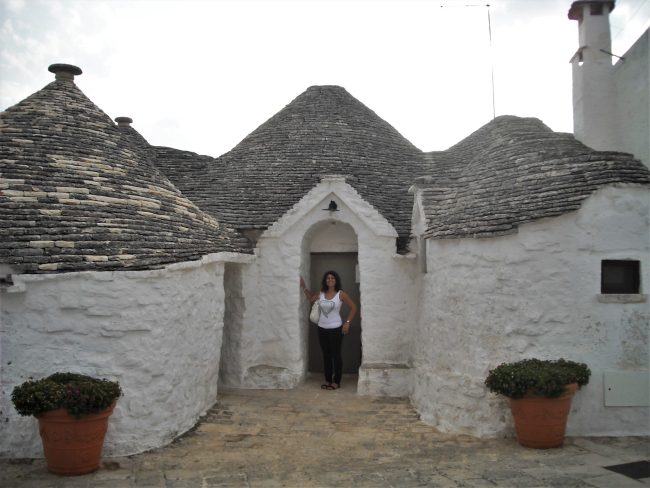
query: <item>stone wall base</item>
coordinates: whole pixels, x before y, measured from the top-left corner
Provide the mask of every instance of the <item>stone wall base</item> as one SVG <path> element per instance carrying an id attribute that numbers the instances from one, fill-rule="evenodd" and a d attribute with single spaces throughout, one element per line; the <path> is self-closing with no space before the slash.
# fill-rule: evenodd
<path id="1" fill-rule="evenodd" d="M 384 396 L 393 397 L 409 397 L 411 389 L 411 368 L 405 364 L 370 363 L 366 364 L 362 364 L 359 370 L 359 375 L 357 391 L 358 395 Z"/>
<path id="2" fill-rule="evenodd" d="M 292 389 L 298 386 L 304 379 L 304 375 L 297 373 L 286 368 L 268 365 L 256 365 L 248 368 L 241 387 L 245 389 Z"/>

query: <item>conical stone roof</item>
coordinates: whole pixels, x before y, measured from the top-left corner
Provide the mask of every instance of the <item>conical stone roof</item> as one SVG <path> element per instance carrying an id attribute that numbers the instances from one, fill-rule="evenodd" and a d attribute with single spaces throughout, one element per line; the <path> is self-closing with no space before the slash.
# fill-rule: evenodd
<path id="1" fill-rule="evenodd" d="M 346 175 L 349 183 L 394 226 L 399 235 L 398 250 L 405 251 L 411 227 L 412 196 L 407 192 L 414 178 L 427 172 L 422 152 L 403 137 L 391 126 L 342 88 L 337 86 L 314 86 L 309 88 L 230 151 L 216 160 L 208 157 L 161 147 L 156 148 L 156 163 L 178 188 L 193 201 L 220 220 L 242 229 L 263 229 L 269 227 L 296 203 L 327 174 Z"/>
<path id="2" fill-rule="evenodd" d="M 133 136 L 119 129 L 106 114 L 90 101 L 74 83 L 74 74 L 81 74 L 79 68 L 66 65 L 53 65 L 50 70 L 57 73 L 58 79 L 0 115 L 0 261 L 19 272 L 52 272 L 94 270 L 149 269 L 170 263 L 199 259 L 203 255 L 223 251 L 240 251 L 236 233 L 196 207 L 152 164 L 143 144 L 133 144 Z"/>
<path id="3" fill-rule="evenodd" d="M 490 237 L 514 232 L 521 224 L 578 210 L 585 199 L 598 189 L 606 185 L 619 184 L 650 185 L 650 172 L 642 163 L 626 153 L 597 151 L 587 147 L 570 134 L 554 132 L 538 119 L 509 116 L 499 116 L 445 152 L 430 154 L 435 169 L 429 178 L 417 181 L 422 188 L 422 199 L 428 223 L 427 237 L 435 238 Z"/>

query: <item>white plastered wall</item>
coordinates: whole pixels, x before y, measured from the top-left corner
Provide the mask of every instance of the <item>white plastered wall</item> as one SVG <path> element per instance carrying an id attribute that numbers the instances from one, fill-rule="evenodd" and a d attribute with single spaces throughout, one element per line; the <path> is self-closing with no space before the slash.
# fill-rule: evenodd
<path id="1" fill-rule="evenodd" d="M 0 354 L 2 358 L 0 408 L 0 457 L 43 457 L 36 419 L 17 415 L 10 398 L 13 387 L 32 377 L 41 378 L 55 372 L 70 371 L 118 381 L 124 391 L 110 420 L 104 451 L 106 456 L 131 454 L 164 445 L 194 426 L 199 417 L 215 403 L 223 323 L 224 294 L 223 287 L 224 264 L 219 255 L 210 255 L 198 261 L 177 264 L 155 271 L 83 272 L 39 275 L 13 275 L 14 286 L 1 292 Z"/>
<path id="2" fill-rule="evenodd" d="M 650 35 L 650 29 L 645 32 L 625 54 L 623 60 L 618 60 L 614 68 L 615 85 L 618 115 L 616 128 L 620 133 L 622 150 L 633 154 L 650 168 Z"/>
<path id="3" fill-rule="evenodd" d="M 482 436 L 509 434 L 513 432 L 507 400 L 488 392 L 482 384 L 489 370 L 502 362 L 534 357 L 553 359 L 561 357 L 587 363 L 592 371 L 591 382 L 574 397 L 567 433 L 571 435 L 647 435 L 649 427 L 648 406 L 605 407 L 603 377 L 605 371 L 641 372 L 648 375 L 648 328 L 650 309 L 647 295 L 650 282 L 649 193 L 647 189 L 627 186 L 603 188 L 588 198 L 579 211 L 521 226 L 518 233 L 510 236 L 481 239 L 428 240 L 428 274 L 424 274 L 415 344 L 413 402 L 423 419 L 444 431 Z M 640 303 L 606 303 L 600 294 L 601 264 L 602 259 L 632 259 L 641 261 L 642 294 Z"/>
<path id="4" fill-rule="evenodd" d="M 239 348 L 240 374 L 223 378 L 224 384 L 247 388 L 293 388 L 305 379 L 307 363 L 308 304 L 299 289 L 299 275 L 309 282 L 310 252 L 340 251 L 350 251 L 355 244 L 349 231 L 332 233 L 327 239 L 323 237 L 324 224 L 333 223 L 343 228 L 348 225 L 356 235 L 356 249 L 358 253 L 362 319 L 363 362 L 360 373 L 359 393 L 390 394 L 407 394 L 410 355 L 416 295 L 413 279 L 416 267 L 414 258 L 399 256 L 395 252 L 396 231 L 380 213 L 365 201 L 341 176 L 326 177 L 260 237 L 257 243 L 255 261 L 242 267 L 241 279 L 245 302 Z M 335 200 L 338 206 L 336 213 L 327 211 L 330 200 Z"/>

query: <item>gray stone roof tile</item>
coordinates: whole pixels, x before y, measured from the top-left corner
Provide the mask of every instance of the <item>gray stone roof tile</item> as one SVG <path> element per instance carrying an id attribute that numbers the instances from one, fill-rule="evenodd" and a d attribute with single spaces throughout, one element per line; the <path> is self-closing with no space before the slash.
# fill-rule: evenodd
<path id="1" fill-rule="evenodd" d="M 487 237 L 515 232 L 520 224 L 577 210 L 592 192 L 605 185 L 624 183 L 650 185 L 650 171 L 629 154 L 595 151 L 582 144 L 570 134 L 554 132 L 537 119 L 501 115 L 445 152 L 428 155 L 436 169 L 428 179 L 419 179 L 428 226 L 425 236 L 432 238 Z"/>
<path id="2" fill-rule="evenodd" d="M 0 262 L 12 265 L 16 270 L 29 273 L 93 270 L 148 269 L 176 262 L 198 259 L 205 254 L 223 251 L 242 251 L 238 244 L 242 238 L 233 230 L 202 211 L 183 195 L 153 165 L 144 139 L 135 144 L 136 136 L 118 127 L 78 89 L 71 76 L 58 78 L 36 93 L 0 114 Z"/>
<path id="3" fill-rule="evenodd" d="M 315 86 L 308 89 L 247 137 L 231 151 L 216 159 L 163 147 L 156 147 L 156 164 L 185 195 L 220 220 L 241 229 L 266 229 L 296 203 L 327 174 L 340 174 L 349 176 L 347 181 L 394 226 L 399 235 L 397 246 L 400 251 L 406 250 L 411 225 L 412 197 L 407 192 L 415 177 L 426 174 L 428 165 L 422 152 L 405 139 L 391 126 L 339 86 Z"/>
<path id="4" fill-rule="evenodd" d="M 234 229 L 267 229 L 327 174 L 347 174 L 347 181 L 394 226 L 398 233 L 397 251 L 407 252 L 413 201 L 407 190 L 415 180 L 421 189 L 430 238 L 490 237 L 514 232 L 519 224 L 576 210 L 590 194 L 604 185 L 623 183 L 649 185 L 649 171 L 629 154 L 593 151 L 568 134 L 554 133 L 537 119 L 500 116 L 446 151 L 423 153 L 340 86 L 312 86 L 222 157 L 216 158 L 165 147 L 153 147 L 122 117 L 117 126 L 74 85 L 74 71 L 57 72 L 57 80 L 0 115 L 0 261 L 25 272 L 53 272 L 94 269 L 147 269 L 220 251 L 250 251 L 250 243 Z"/>

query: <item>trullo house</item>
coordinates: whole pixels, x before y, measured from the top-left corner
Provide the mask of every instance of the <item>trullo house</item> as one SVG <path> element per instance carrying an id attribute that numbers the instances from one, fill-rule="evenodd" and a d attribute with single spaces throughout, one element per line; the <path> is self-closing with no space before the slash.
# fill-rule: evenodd
<path id="1" fill-rule="evenodd" d="M 35 421 L 17 415 L 10 401 L 11 388 L 27 379 L 67 370 L 118 380 L 125 392 L 112 417 L 105 452 L 110 455 L 134 453 L 165 444 L 194 425 L 200 415 L 218 400 L 218 387 L 293 389 L 321 365 L 298 280 L 301 274 L 315 287 L 325 269 L 336 268 L 361 310 L 345 343 L 344 387 L 356 387 L 359 395 L 408 396 L 424 421 L 450 432 L 489 437 L 513 432 L 502 399 L 488 393 L 482 382 L 488 370 L 501 362 L 529 357 L 567 358 L 588 363 L 594 373 L 590 384 L 576 397 L 568 428 L 571 435 L 648 435 L 648 402 L 637 391 L 647 389 L 650 172 L 632 154 L 592 149 L 569 134 L 552 132 L 540 119 L 499 116 L 444 152 L 422 152 L 341 86 L 311 86 L 232 149 L 218 158 L 148 144 L 125 117 L 113 120 L 87 98 L 77 85 L 80 68 L 61 64 L 49 66 L 56 80 L 0 115 L 0 334 L 0 455 L 9 458 L 41 455 Z M 572 8 L 588 8 L 598 2 L 576 2 Z"/>

